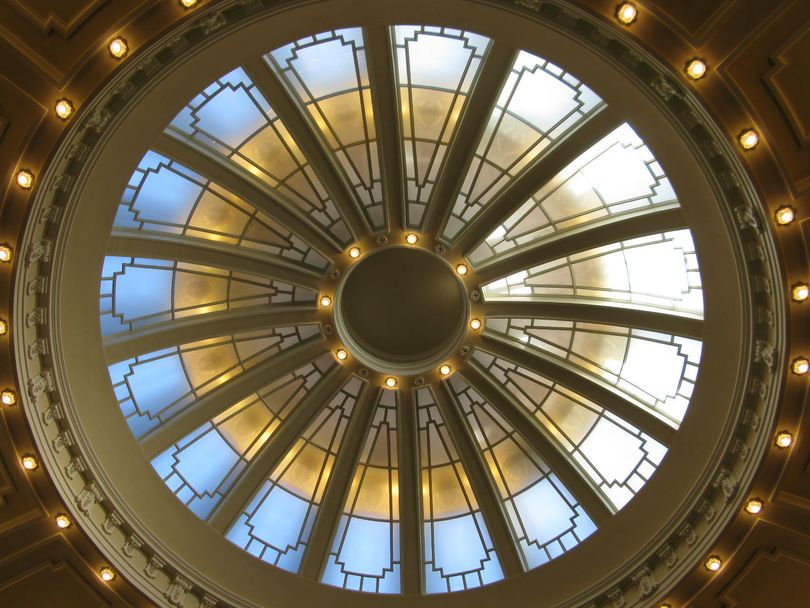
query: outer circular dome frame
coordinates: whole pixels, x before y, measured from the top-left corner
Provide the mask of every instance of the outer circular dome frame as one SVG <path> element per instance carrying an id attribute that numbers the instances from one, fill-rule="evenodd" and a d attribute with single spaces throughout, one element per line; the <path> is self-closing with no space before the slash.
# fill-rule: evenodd
<path id="1" fill-rule="evenodd" d="M 785 336 L 784 301 L 769 286 L 782 284 L 774 245 L 759 211 L 760 204 L 728 141 L 685 88 L 645 52 L 591 18 L 552 2 L 414 2 L 375 13 L 372 2 L 356 2 L 349 11 L 336 2 L 265 3 L 259 0 L 233 0 L 206 9 L 123 68 L 78 115 L 42 177 L 19 248 L 24 257 L 16 277 L 13 325 L 20 385 L 28 388 L 21 400 L 48 471 L 80 525 L 109 557 L 111 564 L 159 604 L 259 606 L 272 597 L 271 605 L 324 602 L 337 606 L 495 603 L 530 594 L 548 606 L 609 605 L 640 606 L 650 603 L 704 557 L 714 539 L 736 511 L 768 441 L 786 360 L 778 348 Z M 155 132 L 137 133 L 149 113 L 157 125 L 167 124 L 176 108 L 171 102 L 163 108 L 142 101 L 159 96 L 180 102 L 248 54 L 256 56 L 272 47 L 267 37 L 252 36 L 268 18 L 280 41 L 341 25 L 423 22 L 486 30 L 487 23 L 519 47 L 557 59 L 610 99 L 622 86 L 585 64 L 597 55 L 635 85 L 627 97 L 634 105 L 633 120 L 651 143 L 673 136 L 671 148 L 657 153 L 673 178 L 695 170 L 696 192 L 711 193 L 719 207 L 706 210 L 726 226 L 730 268 L 702 268 L 709 288 L 707 314 L 717 324 L 707 328 L 707 349 L 712 340 L 738 347 L 728 352 L 723 378 L 732 379 L 726 406 L 713 426 L 722 430 L 713 441 L 671 454 L 651 483 L 659 484 L 658 501 L 674 499 L 666 521 L 643 522 L 643 512 L 655 492 L 646 492 L 620 513 L 605 534 L 588 542 L 589 550 L 571 553 L 538 570 L 459 595 L 423 596 L 377 596 L 346 592 L 265 567 L 226 542 L 193 517 L 173 497 L 135 496 L 151 472 L 139 453 L 123 422 L 102 411 L 85 389 L 76 368 L 103 369 L 92 353 L 80 354 L 90 326 L 71 323 L 88 309 L 83 294 L 93 294 L 97 273 L 77 272 L 77 265 L 94 246 L 86 231 L 111 222 L 78 205 L 88 194 L 122 182 Z M 717 294 L 725 294 L 730 310 L 724 325 L 712 308 L 723 304 Z M 616 549 L 614 566 L 592 557 L 608 548 Z M 634 527 L 647 543 L 620 543 Z M 227 65 L 211 58 L 220 48 L 230 48 Z M 709 403 L 711 395 L 695 395 L 692 410 Z M 707 239 L 693 221 L 699 248 Z M 700 424 L 692 414 L 683 426 Z"/>

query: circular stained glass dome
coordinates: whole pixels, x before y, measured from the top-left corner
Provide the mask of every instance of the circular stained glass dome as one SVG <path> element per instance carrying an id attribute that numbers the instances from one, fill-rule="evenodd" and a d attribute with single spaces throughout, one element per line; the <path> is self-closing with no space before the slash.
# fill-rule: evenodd
<path id="1" fill-rule="evenodd" d="M 401 7 L 383 24 L 350 10 L 332 24 L 306 7 L 274 15 L 272 34 L 262 20 L 226 35 L 226 12 L 198 26 L 217 40 L 176 64 L 136 97 L 105 145 L 116 154 L 97 152 L 70 221 L 102 230 L 109 240 L 73 233 L 62 248 L 62 334 L 57 381 L 70 385 L 82 433 L 132 527 L 120 549 L 131 554 L 148 540 L 155 548 L 139 570 L 173 576 L 162 555 L 207 578 L 234 605 L 291 605 L 299 598 L 337 603 L 430 602 L 434 594 L 466 590 L 482 606 L 505 590 L 548 589 L 547 605 L 577 605 L 577 598 L 612 575 L 610 562 L 638 565 L 652 543 L 663 542 L 702 492 L 719 444 L 730 441 L 744 352 L 747 297 L 732 230 L 714 188 L 681 130 L 616 66 L 548 28 L 513 16 L 491 21 L 483 4 L 462 18 L 437 8 L 429 25 L 414 25 L 417 9 Z M 166 596 L 192 586 L 177 573 Z M 88 277 L 88 261 L 97 261 L 101 276 Z M 272 588 L 278 603 L 263 603 Z"/>

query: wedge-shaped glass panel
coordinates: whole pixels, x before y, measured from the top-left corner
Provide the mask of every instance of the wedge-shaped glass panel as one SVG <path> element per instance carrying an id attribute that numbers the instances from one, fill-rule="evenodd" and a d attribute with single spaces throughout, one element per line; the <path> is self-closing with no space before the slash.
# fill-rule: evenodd
<path id="1" fill-rule="evenodd" d="M 116 228 L 176 234 L 254 249 L 323 271 L 330 263 L 308 244 L 268 216 L 213 182 L 178 163 L 150 150 L 140 162 L 124 192 L 114 224 Z"/>
<path id="2" fill-rule="evenodd" d="M 662 168 L 649 149 L 628 124 L 623 124 L 585 152 L 541 188 L 524 204 L 490 234 L 469 256 L 469 260 L 477 265 L 518 247 L 534 243 L 549 235 L 584 226 L 616 214 L 664 203 L 677 203 L 674 191 Z"/>
<path id="3" fill-rule="evenodd" d="M 698 372 L 702 347 L 701 341 L 657 332 L 602 324 L 533 318 L 487 318 L 486 330 L 547 353 L 567 360 L 620 389 L 632 398 L 646 404 L 675 423 L 682 421 L 688 407 Z"/>
<path id="4" fill-rule="evenodd" d="M 290 43 L 271 52 L 264 57 L 287 85 L 291 93 L 334 154 L 361 201 L 371 224 L 376 228 L 384 228 L 385 220 L 382 199 L 382 187 L 371 89 L 369 83 L 362 29 L 348 28 L 325 32 Z"/>
<path id="5" fill-rule="evenodd" d="M 395 391 L 382 391 L 374 413 L 370 430 L 365 440 L 344 507 L 339 519 L 322 578 L 324 583 L 359 591 L 389 593 L 400 593 L 399 495 L 398 490 L 397 429 L 396 420 L 397 406 Z"/>
<path id="6" fill-rule="evenodd" d="M 228 492 L 252 459 L 271 437 L 281 423 L 336 363 L 331 354 L 327 354 L 274 381 L 230 407 L 193 431 L 152 460 L 152 466 L 171 491 L 199 517 L 205 519 Z"/>
<path id="7" fill-rule="evenodd" d="M 120 407 L 134 435 L 139 438 L 189 406 L 197 399 L 253 366 L 284 350 L 320 334 L 319 324 L 305 325 L 247 332 L 189 343 L 157 351 L 109 365 L 109 375 Z"/>
<path id="8" fill-rule="evenodd" d="M 187 137 L 210 150 L 232 161 L 266 184 L 303 213 L 328 231 L 341 243 L 347 244 L 352 238 L 338 211 L 312 168 L 282 122 L 243 70 L 237 68 L 214 82 L 198 95 L 174 118 L 167 132 L 176 137 Z"/>
<path id="9" fill-rule="evenodd" d="M 230 541 L 266 562 L 292 572 L 298 571 L 327 484 L 356 402 L 364 383 L 354 376 L 331 400 L 302 434 L 244 509 L 226 536 Z"/>
<path id="10" fill-rule="evenodd" d="M 301 303 L 314 303 L 317 294 L 312 290 L 292 285 L 276 280 L 218 268 L 168 260 L 107 256 L 104 261 L 100 287 L 100 313 L 102 334 L 106 335 L 135 330 L 152 324 L 190 316 L 257 305 Z"/>
<path id="11" fill-rule="evenodd" d="M 453 440 L 444 422 L 430 389 L 424 388 L 415 391 L 415 401 L 417 408 L 422 489 L 422 509 L 424 556 L 424 584 L 426 593 L 437 593 L 467 589 L 502 580 L 503 574 L 492 541 Z"/>
<path id="12" fill-rule="evenodd" d="M 679 230 L 624 241 L 588 250 L 542 264 L 487 284 L 483 289 L 485 298 L 490 301 L 517 299 L 544 299 L 558 296 L 586 298 L 614 302 L 622 302 L 697 314 L 703 314 L 703 299 L 700 271 L 690 230 Z"/>
<path id="13" fill-rule="evenodd" d="M 541 58 L 521 50 L 509 74 L 475 151 L 473 159 L 454 202 L 451 214 L 443 230 L 442 237 L 452 241 L 465 225 L 483 209 L 511 181 L 543 157 L 547 148 L 593 114 L 603 103 L 595 93 L 568 72 Z"/>
<path id="14" fill-rule="evenodd" d="M 570 456 L 584 473 L 617 510 L 629 502 L 651 477 L 667 452 L 666 447 L 616 416 L 578 394 L 544 377 L 504 359 L 496 358 L 480 349 L 473 353 L 474 360 L 485 369 L 524 407 L 538 420 L 561 449 Z"/>
<path id="15" fill-rule="evenodd" d="M 427 26 L 394 26 L 393 31 L 397 83 L 400 103 L 406 180 L 407 222 L 409 226 L 418 227 L 429 202 L 449 144 L 454 134 L 458 119 L 478 73 L 482 59 L 489 45 L 489 39 L 470 32 L 447 28 Z"/>
<path id="16" fill-rule="evenodd" d="M 462 378 L 459 373 L 450 378 L 449 383 L 469 428 L 488 467 L 527 567 L 531 569 L 543 564 L 573 548 L 595 531 L 596 527 L 583 508 L 532 447 L 528 445 L 509 423 Z"/>

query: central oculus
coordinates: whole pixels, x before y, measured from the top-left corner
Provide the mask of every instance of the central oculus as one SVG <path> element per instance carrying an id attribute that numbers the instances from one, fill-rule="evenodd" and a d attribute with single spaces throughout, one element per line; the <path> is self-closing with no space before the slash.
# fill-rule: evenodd
<path id="1" fill-rule="evenodd" d="M 432 253 L 420 249 L 407 247 L 390 247 L 369 253 L 350 269 L 337 293 L 336 320 L 341 338 L 360 361 L 381 371 L 405 373 L 420 373 L 429 369 L 451 354 L 463 339 L 466 330 L 467 300 L 464 286 L 449 265 Z"/>

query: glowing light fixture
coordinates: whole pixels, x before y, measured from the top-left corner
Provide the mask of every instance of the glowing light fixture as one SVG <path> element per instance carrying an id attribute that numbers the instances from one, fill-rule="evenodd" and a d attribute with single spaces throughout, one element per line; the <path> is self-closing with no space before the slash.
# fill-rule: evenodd
<path id="1" fill-rule="evenodd" d="M 26 169 L 18 171 L 16 178 L 16 182 L 19 187 L 25 190 L 30 190 L 33 186 L 34 180 L 34 176 L 32 172 Z"/>
<path id="2" fill-rule="evenodd" d="M 349 256 L 354 259 L 355 259 L 359 258 L 361 254 L 361 250 L 357 247 L 352 247 L 349 251 Z"/>
<path id="3" fill-rule="evenodd" d="M 320 305 L 326 308 L 331 306 L 332 304 L 332 299 L 329 295 L 325 295 L 320 298 Z"/>
<path id="4" fill-rule="evenodd" d="M 763 500 L 756 498 L 752 498 L 747 501 L 744 508 L 747 513 L 752 514 L 756 514 L 760 513 L 763 507 Z"/>
<path id="5" fill-rule="evenodd" d="M 468 267 L 464 264 L 458 264 L 456 267 L 456 272 L 461 276 L 462 276 L 466 275 L 468 271 Z"/>
<path id="6" fill-rule="evenodd" d="M 798 357 L 793 360 L 791 364 L 791 369 L 793 373 L 799 375 L 803 375 L 810 371 L 810 362 L 807 358 L 803 357 Z"/>
<path id="7" fill-rule="evenodd" d="M 71 101 L 65 98 L 60 98 L 56 103 L 54 107 L 55 112 L 58 117 L 62 120 L 66 120 L 70 118 L 74 112 L 74 107 Z"/>
<path id="8" fill-rule="evenodd" d="M 4 389 L 0 395 L 0 400 L 4 405 L 8 406 L 12 406 L 16 404 L 17 400 L 16 393 L 9 389 Z"/>
<path id="9" fill-rule="evenodd" d="M 413 245 L 417 243 L 419 239 L 417 235 L 414 233 L 409 233 L 406 237 L 406 242 L 411 245 Z"/>
<path id="10" fill-rule="evenodd" d="M 66 529 L 72 525 L 72 520 L 67 514 L 61 513 L 56 515 L 55 520 L 57 526 L 62 529 Z"/>
<path id="11" fill-rule="evenodd" d="M 190 9 L 194 7 L 198 4 L 198 0 L 179 0 L 181 6 L 182 6 L 187 9 Z"/>
<path id="12" fill-rule="evenodd" d="M 338 349 L 336 352 L 336 356 L 338 360 L 345 361 L 348 357 L 348 352 L 344 349 Z"/>
<path id="13" fill-rule="evenodd" d="M 470 328 L 473 330 L 478 330 L 482 327 L 482 322 L 477 318 L 473 318 L 470 322 Z"/>
<path id="14" fill-rule="evenodd" d="M 124 38 L 118 37 L 109 42 L 108 48 L 110 55 L 114 58 L 119 60 L 123 58 L 127 55 L 129 51 L 129 47 L 127 42 Z"/>
<path id="15" fill-rule="evenodd" d="M 385 386 L 392 389 L 396 387 L 397 385 L 397 379 L 393 377 L 387 377 L 385 380 Z"/>
<path id="16" fill-rule="evenodd" d="M 791 296 L 794 301 L 798 302 L 802 302 L 806 300 L 810 295 L 810 286 L 805 283 L 797 283 L 792 286 L 791 291 Z"/>
<path id="17" fill-rule="evenodd" d="M 452 370 L 451 366 L 447 364 L 443 364 L 439 369 L 439 371 L 442 376 L 446 376 L 450 374 Z"/>
<path id="18" fill-rule="evenodd" d="M 708 570 L 712 572 L 716 572 L 721 568 L 722 564 L 722 560 L 719 556 L 715 555 L 710 555 L 704 563 L 704 567 Z"/>
<path id="19" fill-rule="evenodd" d="M 2 319 L 0 319 L 0 336 L 7 334 L 8 330 L 8 325 L 6 321 Z"/>
<path id="20" fill-rule="evenodd" d="M 114 571 L 109 567 L 102 567 L 99 572 L 100 576 L 105 582 L 109 582 L 115 579 L 116 575 Z"/>
<path id="21" fill-rule="evenodd" d="M 738 136 L 738 140 L 741 147 L 745 150 L 750 150 L 754 148 L 758 145 L 759 141 L 759 135 L 755 130 L 751 129 L 746 129 Z"/>
<path id="22" fill-rule="evenodd" d="M 617 6 L 615 15 L 618 21 L 625 25 L 629 25 L 635 22 L 638 16 L 638 11 L 635 5 L 630 2 L 623 2 Z"/>
<path id="23" fill-rule="evenodd" d="M 790 206 L 786 205 L 778 208 L 775 213 L 775 219 L 777 224 L 781 226 L 785 226 L 790 224 L 794 221 L 795 217 L 795 210 Z"/>
<path id="24" fill-rule="evenodd" d="M 21 461 L 24 469 L 31 471 L 36 470 L 39 466 L 37 459 L 32 455 L 24 455 Z"/>
<path id="25" fill-rule="evenodd" d="M 707 75 L 708 67 L 704 60 L 696 57 L 688 61 L 685 70 L 688 77 L 693 80 L 699 80 Z"/>
<path id="26" fill-rule="evenodd" d="M 2 244 L 0 247 L 0 262 L 4 262 L 6 263 L 11 261 L 13 256 L 13 250 L 10 246 L 6 244 Z"/>
<path id="27" fill-rule="evenodd" d="M 793 435 L 788 431 L 783 430 L 777 433 L 775 439 L 775 444 L 778 448 L 785 449 L 791 445 L 793 441 Z"/>

